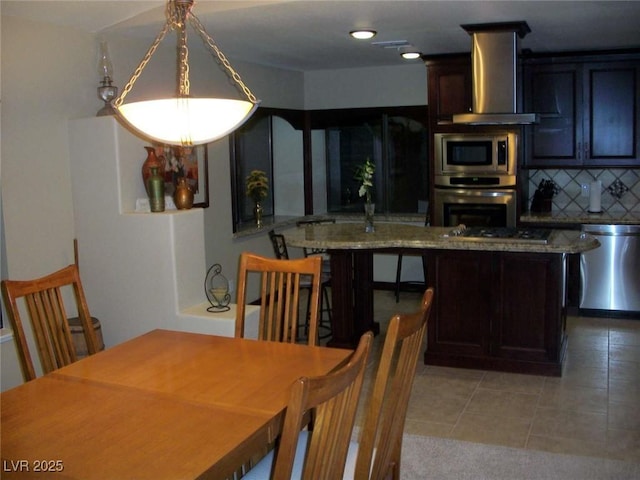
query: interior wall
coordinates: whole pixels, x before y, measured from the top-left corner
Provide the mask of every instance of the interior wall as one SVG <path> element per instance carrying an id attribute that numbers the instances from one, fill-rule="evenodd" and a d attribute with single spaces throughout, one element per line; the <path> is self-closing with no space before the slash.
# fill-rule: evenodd
<path id="1" fill-rule="evenodd" d="M 276 116 L 272 119 L 273 158 L 278 160 L 273 164 L 273 184 L 275 215 L 290 216 L 304 216 L 304 173 L 303 150 L 302 132 L 293 128 L 286 120 Z"/>
<path id="2" fill-rule="evenodd" d="M 8 274 L 15 278 L 30 278 L 55 270 L 73 262 L 73 216 L 67 131 L 67 119 L 97 112 L 99 105 L 95 90 L 95 70 L 93 36 L 73 29 L 63 29 L 39 23 L 2 16 L 2 53 L 1 57 L 2 91 L 2 154 L 3 168 L 2 185 Z M 97 165 L 96 174 L 101 173 Z"/>
<path id="3" fill-rule="evenodd" d="M 401 66 L 332 70 L 325 70 L 305 72 L 304 77 L 305 93 L 305 108 L 310 110 L 319 109 L 354 108 L 393 106 L 427 105 L 427 71 L 422 61 L 417 60 Z"/>

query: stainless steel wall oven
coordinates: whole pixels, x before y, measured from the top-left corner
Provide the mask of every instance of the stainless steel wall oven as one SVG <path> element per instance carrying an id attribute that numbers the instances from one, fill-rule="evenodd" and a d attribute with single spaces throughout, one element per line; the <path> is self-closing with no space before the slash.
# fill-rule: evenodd
<path id="1" fill-rule="evenodd" d="M 476 188 L 456 189 L 434 188 L 434 214 L 432 222 L 433 226 L 455 226 L 462 224 L 467 226 L 516 227 L 516 193 L 514 189 L 484 189 Z"/>
<path id="2" fill-rule="evenodd" d="M 455 226 L 459 225 L 487 227 L 515 227 L 517 215 L 516 172 L 518 144 L 518 134 L 514 131 L 500 131 L 476 133 L 439 133 L 434 135 L 434 185 L 432 226 Z"/>

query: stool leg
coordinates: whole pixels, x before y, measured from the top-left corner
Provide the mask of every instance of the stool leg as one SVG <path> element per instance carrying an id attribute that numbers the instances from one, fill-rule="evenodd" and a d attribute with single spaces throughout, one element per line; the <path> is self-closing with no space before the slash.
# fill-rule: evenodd
<path id="1" fill-rule="evenodd" d="M 306 312 L 303 325 L 299 324 L 299 328 L 300 332 L 304 326 L 304 335 L 303 337 L 299 331 L 298 339 L 307 338 L 309 333 L 310 308 L 311 304 L 310 305 L 311 297 L 311 289 L 306 289 L 308 293 L 307 292 Z"/>
<path id="2" fill-rule="evenodd" d="M 397 266 L 396 275 L 395 294 L 396 302 L 397 304 L 399 302 L 400 290 L 401 277 L 402 263 L 402 258 L 403 256 L 401 252 L 400 254 L 398 254 Z"/>
<path id="3" fill-rule="evenodd" d="M 424 279 L 424 286 L 425 290 L 428 288 L 427 283 L 428 283 L 427 274 L 427 259 L 426 255 L 422 255 L 422 263 Z"/>
<path id="4" fill-rule="evenodd" d="M 322 285 L 322 304 L 320 314 L 318 333 L 320 332 L 320 327 L 323 326 L 330 332 L 322 336 L 319 334 L 319 338 L 323 339 L 327 338 L 331 336 L 332 317 L 331 306 L 329 302 L 329 296 L 327 288 L 327 285 Z M 324 313 L 326 311 L 328 317 L 329 325 L 323 324 Z"/>

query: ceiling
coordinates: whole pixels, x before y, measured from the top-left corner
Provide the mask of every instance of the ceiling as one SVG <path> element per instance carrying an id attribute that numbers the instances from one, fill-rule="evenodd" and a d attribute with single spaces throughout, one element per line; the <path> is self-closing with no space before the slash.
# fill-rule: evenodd
<path id="1" fill-rule="evenodd" d="M 520 43 L 521 47 L 540 52 L 578 50 L 596 50 L 640 47 L 640 1 L 506 1 L 362 0 L 358 1 L 338 0 L 249 0 L 219 1 L 202 0 L 195 3 L 194 12 L 225 54 L 232 59 L 300 71 L 401 65 L 408 61 L 400 58 L 398 47 L 386 48 L 371 43 L 405 41 L 412 48 L 426 55 L 470 51 L 470 37 L 459 25 L 466 24 L 518 21 L 526 21 L 532 30 Z M 24 1 L 1 0 L 0 7 L 3 15 L 13 15 L 97 33 L 103 32 L 145 38 L 150 44 L 158 33 L 164 20 L 164 1 Z M 350 38 L 347 32 L 357 28 L 371 28 L 379 32 L 372 40 L 357 41 Z"/>

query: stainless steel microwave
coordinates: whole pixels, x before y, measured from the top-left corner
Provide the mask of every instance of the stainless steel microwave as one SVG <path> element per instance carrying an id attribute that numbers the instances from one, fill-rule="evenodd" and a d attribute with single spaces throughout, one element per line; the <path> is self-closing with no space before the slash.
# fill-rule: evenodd
<path id="1" fill-rule="evenodd" d="M 435 184 L 442 186 L 470 186 L 482 187 L 515 185 L 517 146 L 517 134 L 512 132 L 501 132 L 492 134 L 460 133 L 439 133 L 434 135 L 435 171 Z"/>

